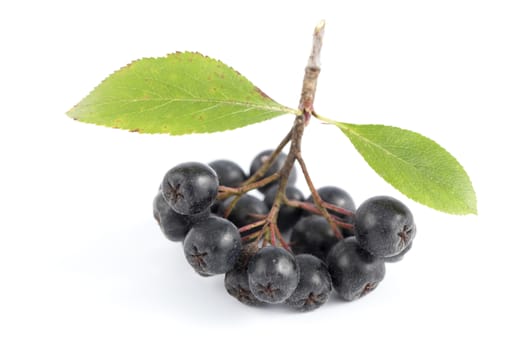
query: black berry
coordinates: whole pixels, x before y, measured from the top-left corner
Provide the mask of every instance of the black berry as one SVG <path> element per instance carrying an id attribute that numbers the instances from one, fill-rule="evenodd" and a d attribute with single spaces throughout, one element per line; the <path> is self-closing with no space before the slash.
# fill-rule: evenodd
<path id="1" fill-rule="evenodd" d="M 254 306 L 265 304 L 254 296 L 249 287 L 247 267 L 250 259 L 255 254 L 254 249 L 258 249 L 253 245 L 245 245 L 241 251 L 241 253 L 233 269 L 229 271 L 225 274 L 224 284 L 228 293 L 242 303 L 247 305 Z"/>
<path id="2" fill-rule="evenodd" d="M 353 214 L 355 211 L 355 204 L 351 196 L 344 190 L 338 187 L 332 186 L 326 186 L 320 188 L 317 190 L 322 200 L 326 202 L 352 212 Z M 341 213 L 336 212 L 328 208 L 328 212 L 341 220 L 342 222 L 354 225 L 354 215 L 350 215 L 348 216 Z M 347 237 L 355 235 L 355 228 L 340 228 L 341 234 L 345 237 Z M 309 196 L 306 201 L 313 203 L 313 197 Z M 305 211 L 305 215 L 311 215 L 311 214 Z"/>
<path id="3" fill-rule="evenodd" d="M 267 150 L 258 154 L 252 162 L 250 168 L 250 176 L 256 173 L 259 168 L 268 160 L 273 152 L 273 150 Z M 282 168 L 285 163 L 287 156 L 285 153 L 280 153 L 274 162 L 270 167 L 265 173 L 263 177 L 266 177 L 272 174 L 278 172 Z M 297 177 L 297 172 L 294 166 L 291 171 L 288 178 L 288 185 L 294 185 L 296 181 Z M 266 185 L 259 188 L 260 192 L 264 193 L 274 185 L 271 183 Z"/>
<path id="4" fill-rule="evenodd" d="M 313 255 L 305 254 L 299 254 L 295 258 L 300 270 L 300 277 L 298 285 L 293 293 L 286 301 L 286 303 L 296 309 L 303 311 L 308 311 L 316 309 L 321 306 L 327 301 L 332 289 L 331 278 L 326 264 L 321 260 Z"/>
<path id="5" fill-rule="evenodd" d="M 214 169 L 218 177 L 220 185 L 230 187 L 238 187 L 246 180 L 246 176 L 242 168 L 238 164 L 228 160 L 217 160 L 210 163 L 209 162 L 209 166 Z"/>
<path id="6" fill-rule="evenodd" d="M 278 216 L 277 223 L 280 231 L 285 232 L 292 228 L 297 222 L 301 218 L 302 212 L 302 208 L 292 207 L 282 204 Z M 290 200 L 303 201 L 304 197 L 301 191 L 295 187 L 289 185 L 286 189 L 286 197 Z M 265 194 L 264 202 L 268 208 L 272 207 L 274 201 L 278 191 L 278 186 L 272 186 Z"/>
<path id="7" fill-rule="evenodd" d="M 323 201 L 353 212 L 355 211 L 355 205 L 353 200 L 351 196 L 344 190 L 338 187 L 332 186 L 325 186 L 316 190 Z M 340 218 L 345 218 L 345 215 L 335 212 L 329 209 L 328 212 Z M 307 202 L 314 203 L 312 195 L 307 198 Z"/>
<path id="8" fill-rule="evenodd" d="M 216 216 L 212 216 L 194 224 L 184 240 L 184 250 L 186 258 L 192 267 L 201 275 L 209 275 L 225 273 L 233 268 L 238 257 L 241 251 L 241 239 L 238 230 L 230 221 Z"/>
<path id="9" fill-rule="evenodd" d="M 243 194 L 238 201 L 228 217 L 228 219 L 232 222 L 239 228 L 252 223 L 262 220 L 263 217 L 268 214 L 268 208 L 263 201 L 249 194 Z M 231 197 L 224 201 L 219 209 L 220 215 L 223 215 L 232 202 L 234 197 Z M 244 232 L 244 235 L 259 229 L 257 228 Z"/>
<path id="10" fill-rule="evenodd" d="M 183 241 L 186 235 L 190 229 L 191 223 L 188 217 L 177 213 L 171 209 L 160 192 L 159 192 L 155 198 L 153 204 L 153 211 L 154 217 L 158 223 L 161 230 L 168 239 L 174 241 Z"/>
<path id="11" fill-rule="evenodd" d="M 350 301 L 357 299 L 364 296 L 376 288 L 385 276 L 385 264 L 383 260 L 373 256 L 361 248 L 354 237 L 349 237 L 337 243 L 331 250 L 327 258 L 327 264 L 332 279 L 332 283 L 334 288 L 341 298 Z"/>
<path id="12" fill-rule="evenodd" d="M 310 254 L 315 256 L 324 261 L 330 250 L 338 241 L 338 240 L 328 222 L 325 218 L 317 215 L 313 215 L 304 217 L 296 224 L 292 231 L 290 242 L 292 249 L 295 254 Z"/>
<path id="13" fill-rule="evenodd" d="M 217 194 L 219 185 L 217 176 L 214 170 L 207 165 L 195 162 L 189 162 L 180 164 L 169 170 L 166 174 L 161 185 L 164 198 L 171 208 L 180 214 L 187 215 L 191 215 L 199 213 L 209 208 L 212 204 Z"/>
<path id="14" fill-rule="evenodd" d="M 413 217 L 409 209 L 397 199 L 386 196 L 377 196 L 369 199 L 362 203 L 356 212 L 356 237 L 360 245 L 372 254 L 379 257 L 389 257 L 397 255 L 405 249 L 411 242 L 416 232 L 416 227 L 414 223 Z"/>
<path id="15" fill-rule="evenodd" d="M 242 303 L 248 305 L 252 306 L 256 306 L 264 304 L 261 300 L 257 299 L 251 291 L 249 287 L 247 267 L 246 266 L 242 268 L 235 268 L 229 271 L 225 275 L 225 282 L 224 280 L 225 287 L 228 293 Z"/>
<path id="16" fill-rule="evenodd" d="M 250 290 L 259 300 L 269 303 L 280 303 L 289 298 L 297 286 L 299 281 L 299 269 L 293 255 L 284 249 L 272 246 L 268 246 L 259 250 L 250 260 L 248 267 L 248 278 Z"/>

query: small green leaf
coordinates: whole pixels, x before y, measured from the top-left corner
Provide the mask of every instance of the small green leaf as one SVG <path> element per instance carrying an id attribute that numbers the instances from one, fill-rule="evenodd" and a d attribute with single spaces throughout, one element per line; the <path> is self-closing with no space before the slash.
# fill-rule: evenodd
<path id="1" fill-rule="evenodd" d="M 377 173 L 398 190 L 414 200 L 437 210 L 453 214 L 477 214 L 476 196 L 471 182 L 466 172 L 456 159 L 442 147 L 432 140 L 417 133 L 395 127 L 380 125 L 359 125 L 334 122 L 350 140 L 367 162 Z"/>
<path id="2" fill-rule="evenodd" d="M 165 133 L 176 135 L 222 131 L 241 127 L 270 119 L 286 113 L 296 114 L 297 111 L 278 104 L 236 71 L 219 61 L 196 53 L 185 52 L 172 54 L 159 58 L 146 58 L 135 61 L 119 70 L 108 77 L 77 105 L 67 112 L 69 116 L 79 121 L 145 133 Z"/>

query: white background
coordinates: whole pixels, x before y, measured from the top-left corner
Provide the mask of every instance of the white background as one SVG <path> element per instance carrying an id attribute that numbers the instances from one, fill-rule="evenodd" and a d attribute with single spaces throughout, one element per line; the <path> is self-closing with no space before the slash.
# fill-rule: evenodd
<path id="1" fill-rule="evenodd" d="M 0 121 L 0 349 L 231 348 L 381 348 L 385 349 L 524 348 L 524 189 L 522 120 L 525 116 L 525 12 L 522 1 L 438 1 L 297 2 L 275 1 L 231 3 L 227 1 L 61 2 L 48 1 L 4 2 L 0 7 Z M 459 159 L 469 173 L 478 194 L 479 216 L 458 217 L 441 214 L 408 200 L 375 175 L 337 129 L 313 120 L 304 137 L 304 154 L 317 186 L 332 184 L 348 189 L 358 204 L 372 195 L 387 194 L 403 199 L 414 212 L 419 231 L 412 250 L 401 263 L 387 266 L 386 278 L 374 293 L 354 303 L 344 303 L 333 297 L 324 308 L 302 315 L 277 306 L 259 309 L 244 306 L 225 293 L 221 277 L 204 279 L 195 274 L 184 260 L 181 247 L 163 238 L 152 217 L 151 202 L 164 172 L 180 162 L 191 160 L 206 162 L 219 158 L 231 158 L 247 168 L 255 153 L 274 146 L 286 132 L 292 120 L 290 116 L 222 134 L 185 136 L 143 135 L 78 123 L 66 117 L 64 113 L 113 71 L 135 59 L 182 50 L 199 51 L 233 66 L 277 101 L 296 106 L 314 25 L 321 19 L 328 21 L 315 109 L 329 118 L 360 123 L 384 123 L 415 130 L 439 142 Z"/>

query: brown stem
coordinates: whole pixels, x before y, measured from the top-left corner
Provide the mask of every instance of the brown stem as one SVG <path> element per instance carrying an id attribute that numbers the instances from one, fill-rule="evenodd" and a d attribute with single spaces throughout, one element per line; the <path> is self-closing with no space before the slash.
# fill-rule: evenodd
<path id="1" fill-rule="evenodd" d="M 286 145 L 290 142 L 292 135 L 292 129 L 288 133 L 280 143 L 275 149 L 270 156 L 257 171 L 244 182 L 242 186 L 246 186 L 255 182 L 261 178 L 267 171 L 275 161 Z M 260 185 L 253 188 L 259 187 L 264 185 Z"/>
<path id="2" fill-rule="evenodd" d="M 301 155 L 302 154 L 297 154 L 297 160 L 300 165 L 302 171 L 309 188 L 311 192 L 314 203 L 320 211 L 322 215 L 329 223 L 333 231 L 335 236 L 339 239 L 344 239 L 339 229 L 332 216 L 323 205 L 323 201 L 317 191 L 310 177 L 305 163 Z"/>
<path id="3" fill-rule="evenodd" d="M 274 173 L 258 181 L 243 185 L 235 188 L 223 186 L 219 186 L 219 193 L 217 196 L 217 200 L 222 200 L 226 199 L 232 195 L 241 195 L 252 190 L 263 186 L 275 181 L 280 177 L 280 173 Z"/>
<path id="4" fill-rule="evenodd" d="M 262 241 L 263 248 L 269 243 L 275 246 L 278 240 L 283 248 L 290 250 L 277 226 L 278 213 L 282 204 L 290 201 L 286 198 L 286 188 L 289 176 L 296 160 L 299 162 L 314 198 L 314 202 L 320 213 L 327 218 L 338 238 L 343 238 L 335 222 L 324 206 L 309 176 L 301 154 L 301 142 L 304 130 L 313 112 L 313 106 L 317 84 L 317 80 L 320 73 L 320 54 L 324 32 L 324 20 L 314 29 L 312 50 L 305 70 L 299 107 L 301 114 L 296 116 L 292 129 L 285 137 L 260 169 L 256 172 L 238 188 L 221 187 L 218 198 L 223 199 L 235 195 L 234 199 L 225 212 L 225 218 L 229 215 L 242 194 L 250 190 L 267 184 L 278 179 L 278 188 L 275 199 L 268 214 L 264 219 L 242 228 L 243 232 L 256 227 L 261 227 L 260 231 L 244 236 L 243 240 L 254 240 L 258 242 Z M 276 173 L 261 179 L 275 161 L 282 150 L 291 141 L 290 150 L 284 163 L 280 170 Z"/>
<path id="5" fill-rule="evenodd" d="M 321 215 L 321 212 L 314 203 L 285 199 L 284 204 L 288 206 L 300 208 L 307 211 L 311 212 L 315 214 Z M 334 205 L 322 200 L 322 206 L 331 211 L 347 216 L 353 216 L 354 212 L 345 209 Z"/>
<path id="6" fill-rule="evenodd" d="M 243 236 L 241 239 L 244 241 L 249 241 L 256 240 L 258 241 L 260 237 L 261 236 L 263 231 L 261 230 L 254 232 L 248 235 Z"/>
<path id="7" fill-rule="evenodd" d="M 282 235 L 277 225 L 274 225 L 274 229 L 277 237 L 281 246 L 285 249 L 291 252 L 291 249 L 282 236 Z"/>
<path id="8" fill-rule="evenodd" d="M 261 226 L 265 224 L 266 220 L 263 219 L 263 220 L 258 221 L 251 224 L 246 225 L 239 228 L 239 232 L 242 233 L 246 231 L 250 230 L 257 227 Z"/>

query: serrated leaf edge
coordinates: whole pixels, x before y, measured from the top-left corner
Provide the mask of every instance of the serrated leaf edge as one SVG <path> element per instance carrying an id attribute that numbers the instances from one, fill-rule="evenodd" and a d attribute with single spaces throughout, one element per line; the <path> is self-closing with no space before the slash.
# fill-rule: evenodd
<path id="1" fill-rule="evenodd" d="M 472 183 L 468 174 L 454 156 L 443 147 L 431 139 L 423 135 L 413 131 L 393 126 L 387 126 L 389 127 L 411 132 L 425 138 L 433 143 L 438 147 L 451 156 L 466 176 L 472 190 L 474 203 L 470 203 L 466 201 L 462 201 L 465 205 L 466 211 L 462 212 L 457 212 L 447 211 L 430 206 L 408 195 L 396 187 L 381 174 L 377 172 L 367 159 L 367 158 L 362 155 L 360 150 L 356 147 L 351 137 L 348 137 L 358 152 L 372 169 L 386 182 L 411 199 L 426 206 L 442 212 L 457 215 L 465 215 L 472 214 L 477 215 L 477 197 Z M 346 123 L 336 122 L 330 121 L 335 125 L 344 133 L 343 129 L 347 130 L 351 134 L 365 141 L 373 146 L 378 148 L 411 167 L 415 169 L 418 168 L 395 155 L 381 146 L 364 137 L 351 129 L 354 124 Z M 366 124 L 369 125 L 378 125 L 385 126 L 387 125 L 375 124 Z M 442 187 L 440 183 L 437 184 Z"/>

